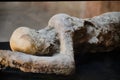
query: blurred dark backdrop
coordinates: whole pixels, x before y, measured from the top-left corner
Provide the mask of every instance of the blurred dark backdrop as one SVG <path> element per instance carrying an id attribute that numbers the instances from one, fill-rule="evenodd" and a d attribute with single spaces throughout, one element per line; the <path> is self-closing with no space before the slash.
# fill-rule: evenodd
<path id="1" fill-rule="evenodd" d="M 72 16 L 75 16 L 80 18 L 84 18 L 96 16 L 106 12 L 113 11 L 120 11 L 120 1 L 74 1 L 70 2 L 63 1 L 65 2 L 59 1 L 61 2 L 0 2 L 0 49 L 10 49 L 9 42 L 8 42 L 11 35 L 14 30 L 18 27 L 22 26 L 26 26 L 31 28 L 38 29 L 44 28 L 47 24 L 48 20 L 55 14 L 60 13 L 66 13 Z M 80 54 L 75 54 L 76 69 L 76 73 L 72 75 L 68 76 L 61 76 L 41 74 L 37 74 L 20 72 L 21 71 L 8 68 L 5 70 L 1 70 L 0 73 L 0 80 L 57 80 L 55 79 L 60 80 L 120 80 L 120 56 L 119 52 L 120 53 L 119 49 L 114 51 L 106 53 L 102 53 L 92 54 L 88 53 L 84 55 Z"/>
<path id="2" fill-rule="evenodd" d="M 81 18 L 93 17 L 94 16 L 99 15 L 106 12 L 113 11 L 120 11 L 120 1 L 68 1 L 50 2 L 46 1 L 48 2 L 0 2 L 0 42 L 10 41 L 9 40 L 12 33 L 16 28 L 21 26 L 25 26 L 36 29 L 40 29 L 45 27 L 46 26 L 47 26 L 48 21 L 54 14 L 61 13 L 66 13 L 72 16 L 78 17 Z"/>
<path id="3" fill-rule="evenodd" d="M 98 53 L 94 54 L 93 53 L 79 54 L 82 52 L 78 51 L 75 51 L 75 56 L 74 54 L 75 60 L 75 67 L 76 65 L 75 73 L 71 75 L 66 76 L 62 75 L 48 74 L 35 73 L 31 73 L 23 72 L 18 69 L 8 67 L 4 68 L 6 69 L 0 70 L 0 80 L 120 80 L 120 53 L 119 55 L 120 51 L 118 47 L 117 49 L 114 50 L 109 52 Z M 0 49 L 7 50 L 5 49 L 10 49 L 10 47 L 9 42 L 0 42 Z M 1 64 L 0 66 L 1 68 Z"/>

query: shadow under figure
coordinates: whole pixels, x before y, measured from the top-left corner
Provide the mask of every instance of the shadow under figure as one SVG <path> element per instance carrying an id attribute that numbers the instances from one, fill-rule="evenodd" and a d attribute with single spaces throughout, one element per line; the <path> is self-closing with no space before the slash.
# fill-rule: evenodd
<path id="1" fill-rule="evenodd" d="M 42 73 L 46 73 L 50 74 L 51 73 L 69 75 L 73 73 L 75 69 L 74 52 L 78 50 L 82 53 L 90 52 L 94 53 L 99 52 L 103 52 L 110 51 L 115 48 L 119 47 L 120 43 L 120 27 L 119 29 L 120 23 L 120 12 L 108 12 L 96 17 L 85 19 L 81 19 L 67 15 L 68 14 L 57 14 L 55 15 L 49 20 L 48 25 L 46 28 L 40 30 L 36 30 L 25 27 L 21 27 L 15 30 L 12 35 L 10 40 L 10 44 L 11 48 L 14 52 L 5 50 L 0 50 L 0 64 L 12 67 L 17 68 L 25 72 Z M 37 55 L 53 55 L 51 56 L 35 56 Z M 26 53 L 28 54 L 23 54 Z M 34 55 L 29 55 L 32 54 Z"/>

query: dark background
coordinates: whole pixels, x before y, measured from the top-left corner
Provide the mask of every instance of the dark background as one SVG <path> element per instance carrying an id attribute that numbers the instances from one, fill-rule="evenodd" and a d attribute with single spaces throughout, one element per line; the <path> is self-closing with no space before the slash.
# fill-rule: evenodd
<path id="1" fill-rule="evenodd" d="M 0 70 L 0 80 L 120 80 L 120 50 L 118 49 L 116 49 L 110 52 L 102 53 L 94 53 L 94 54 L 92 53 L 80 54 L 80 52 L 75 52 L 75 59 L 76 69 L 74 74 L 67 76 L 62 75 L 48 74 L 33 73 L 29 73 L 23 72 L 17 69 L 10 68 L 8 67 L 2 70 Z M 2 42 L 1 41 L 0 46 L 1 44 L 0 49 L 7 50 L 5 49 L 10 49 L 9 42 Z"/>
<path id="2" fill-rule="evenodd" d="M 18 27 L 22 26 L 26 26 L 31 28 L 38 29 L 44 28 L 47 24 L 48 20 L 55 14 L 60 13 L 66 13 L 72 16 L 75 16 L 81 18 L 86 18 L 96 16 L 101 14 L 105 12 L 114 11 L 120 11 L 120 1 L 75 1 L 70 2 L 64 1 L 65 2 L 59 1 L 61 2 L 0 2 L 0 49 L 10 49 L 9 42 L 8 42 L 11 35 L 14 30 Z M 93 54 L 93 53 L 80 54 L 80 51 L 76 52 L 75 53 L 76 72 L 72 75 L 68 76 L 59 75 L 51 74 L 50 75 L 46 74 L 42 74 L 26 73 L 21 71 L 17 69 L 9 68 L 7 67 L 6 69 L 2 70 L 0 70 L 0 80 L 120 80 L 120 52 L 119 48 L 116 49 L 110 52 L 101 53 L 97 53 Z"/>

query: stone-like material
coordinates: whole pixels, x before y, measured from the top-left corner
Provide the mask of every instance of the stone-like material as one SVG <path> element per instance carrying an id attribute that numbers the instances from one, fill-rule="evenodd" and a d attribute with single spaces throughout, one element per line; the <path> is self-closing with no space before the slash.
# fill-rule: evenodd
<path id="1" fill-rule="evenodd" d="M 67 75 L 72 73 L 73 72 L 75 68 L 74 55 L 74 50 L 78 50 L 77 49 L 81 50 L 81 54 L 83 52 L 98 52 L 109 51 L 117 47 L 119 47 L 120 41 L 120 27 L 119 29 L 120 23 L 120 12 L 109 12 L 96 17 L 85 19 L 81 19 L 67 15 L 68 14 L 59 14 L 55 15 L 49 20 L 48 25 L 45 29 L 39 30 L 30 29 L 26 27 L 21 27 L 15 30 L 12 35 L 10 41 L 10 45 L 13 51 L 21 51 L 19 52 L 3 51 L 2 49 L 0 52 L 0 64 L 17 68 L 21 69 L 23 71 L 27 72 L 44 73 L 48 73 L 65 74 Z M 46 54 L 48 55 L 53 54 L 53 56 L 49 57 L 45 57 L 29 55 L 30 54 L 39 55 L 43 54 L 42 55 Z M 24 54 L 24 53 L 28 53 L 29 54 Z"/>

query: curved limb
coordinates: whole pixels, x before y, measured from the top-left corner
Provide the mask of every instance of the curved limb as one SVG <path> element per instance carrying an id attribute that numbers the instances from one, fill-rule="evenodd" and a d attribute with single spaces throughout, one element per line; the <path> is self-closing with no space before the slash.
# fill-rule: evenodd
<path id="1" fill-rule="evenodd" d="M 65 24 L 68 26 L 73 26 L 73 29 L 70 30 L 74 31 L 74 37 L 73 39 L 74 43 L 74 47 L 79 46 L 79 49 L 83 50 L 83 53 L 84 51 L 91 52 L 98 52 L 109 51 L 113 49 L 118 46 L 120 45 L 118 45 L 120 41 L 119 35 L 120 34 L 119 30 L 120 30 L 119 26 L 120 24 L 120 12 L 109 12 L 98 16 L 92 17 L 94 18 L 81 19 L 74 17 L 72 17 L 66 14 L 61 14 L 61 16 L 58 14 L 61 17 L 59 18 L 64 17 L 63 22 Z M 13 51 L 18 51 L 30 54 L 35 54 L 33 55 L 42 54 L 51 55 L 51 53 L 59 52 L 59 45 L 60 45 L 58 40 L 58 36 L 56 31 L 53 26 L 56 19 L 55 18 L 53 19 L 51 18 L 48 24 L 48 27 L 45 28 L 38 31 L 32 30 L 33 29 L 25 30 L 25 33 L 26 35 L 27 33 L 27 37 L 22 35 L 24 35 L 24 33 L 22 33 L 22 29 L 20 32 L 16 30 L 15 31 L 12 35 L 11 39 L 10 40 L 10 45 Z M 86 48 L 80 47 L 81 44 L 85 45 L 83 44 L 85 43 L 89 44 L 87 45 L 87 49 L 89 46 L 89 49 L 85 50 Z M 101 45 L 104 47 L 100 47 L 96 45 Z M 20 33 L 22 37 L 21 37 L 17 34 Z M 92 48 L 91 45 L 94 45 Z M 59 24 L 54 24 L 57 25 Z M 20 29 L 19 27 L 18 29 Z M 35 34 L 32 34 L 33 33 Z M 81 49 L 82 48 L 84 49 Z"/>
<path id="2" fill-rule="evenodd" d="M 72 36 L 72 32 L 66 32 L 69 31 L 69 28 L 66 24 L 62 23 L 64 22 L 60 20 L 64 18 L 60 18 L 60 15 L 56 15 L 58 16 L 53 16 L 53 18 L 51 20 L 55 18 L 56 20 L 56 22 L 54 22 L 54 26 L 53 26 L 56 30 L 58 33 L 60 40 L 60 53 L 57 54 L 52 56 L 53 57 L 41 57 L 25 54 L 21 52 L 13 52 L 4 50 L 0 50 L 0 64 L 1 64 L 12 67 L 17 68 L 18 68 L 23 71 L 26 72 L 43 73 L 48 73 L 63 74 L 67 75 L 71 74 L 74 70 L 75 69 L 75 65 L 73 51 L 73 45 Z M 66 28 L 67 26 L 68 28 Z M 57 25 L 58 24 L 60 25 Z"/>
<path id="3" fill-rule="evenodd" d="M 60 25 L 56 24 L 58 20 L 62 19 L 61 20 L 61 26 L 73 26 L 75 31 L 76 30 L 77 30 L 81 28 L 82 26 L 83 28 L 83 22 L 85 22 L 81 19 L 74 17 L 72 17 L 66 14 L 58 14 L 54 16 L 54 19 L 53 17 L 49 20 L 48 25 L 48 26 L 43 29 L 39 30 L 32 29 L 27 27 L 20 27 L 15 30 L 12 34 L 11 38 L 10 39 L 10 46 L 13 51 L 17 51 L 27 53 L 29 54 L 40 55 L 38 54 L 43 55 L 51 55 L 51 53 L 59 52 L 60 51 L 59 48 L 60 45 L 58 39 L 58 34 L 53 26 L 55 25 L 58 26 Z M 55 18 L 55 16 L 58 16 L 58 15 L 60 16 Z M 67 28 L 69 27 L 65 28 L 68 29 L 71 27 Z M 69 29 L 71 30 L 73 31 L 73 29 Z M 60 31 L 59 29 L 58 31 Z"/>

